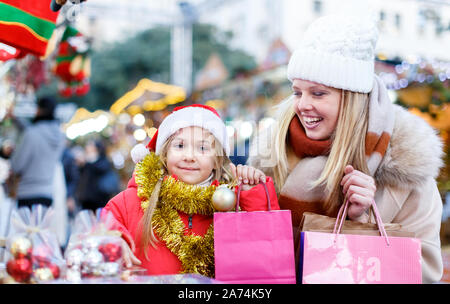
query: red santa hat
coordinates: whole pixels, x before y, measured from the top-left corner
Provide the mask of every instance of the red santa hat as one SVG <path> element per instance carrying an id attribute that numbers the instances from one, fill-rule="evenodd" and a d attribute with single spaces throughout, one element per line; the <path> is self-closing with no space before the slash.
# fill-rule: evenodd
<path id="1" fill-rule="evenodd" d="M 149 143 L 145 146 L 141 144 L 136 145 L 131 152 L 131 156 L 134 162 L 136 163 L 143 159 L 150 151 L 160 154 L 162 146 L 172 134 L 183 128 L 193 126 L 197 126 L 209 131 L 221 144 L 227 156 L 230 156 L 230 149 L 229 140 L 225 125 L 220 116 L 215 109 L 209 106 L 197 104 L 192 105 L 176 107 L 171 114 L 166 117 L 161 124 Z"/>

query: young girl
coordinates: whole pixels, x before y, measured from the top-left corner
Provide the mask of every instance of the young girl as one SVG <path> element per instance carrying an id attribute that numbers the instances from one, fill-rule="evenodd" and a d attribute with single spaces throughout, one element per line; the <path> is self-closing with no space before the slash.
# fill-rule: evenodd
<path id="1" fill-rule="evenodd" d="M 288 65 L 288 77 L 292 84 L 293 95 L 281 105 L 277 124 L 272 137 L 267 133 L 261 134 L 253 141 L 248 163 L 273 176 L 279 195 L 279 201 L 281 209 L 291 209 L 294 229 L 299 228 L 303 213 L 307 211 L 335 217 L 340 206 L 346 198 L 349 202 L 348 218 L 355 221 L 368 222 L 368 208 L 374 200 L 384 223 L 400 223 L 404 230 L 414 232 L 422 245 L 422 271 L 424 283 L 440 281 L 443 269 L 439 236 L 442 207 L 442 202 L 435 180 L 442 165 L 442 144 L 435 131 L 425 122 L 389 100 L 385 85 L 374 73 L 374 52 L 378 34 L 375 23 L 370 22 L 370 17 L 326 16 L 314 21 L 302 37 L 301 46 L 293 54 Z"/>
<path id="2" fill-rule="evenodd" d="M 145 153 L 144 157 L 137 155 L 139 150 L 132 149 L 132 157 L 137 163 L 133 176 L 126 189 L 110 200 L 102 212 L 111 211 L 117 221 L 115 228 L 121 232 L 128 245 L 125 249 L 124 257 L 127 267 L 136 264 L 147 269 L 148 274 L 198 273 L 210 277 L 214 277 L 213 216 L 215 211 L 212 202 L 212 196 L 219 184 L 228 184 L 231 189 L 236 178 L 246 185 L 241 193 L 240 204 L 241 209 L 246 211 L 267 210 L 267 199 L 263 186 L 258 183 L 263 180 L 267 184 L 271 201 L 271 207 L 275 210 L 279 209 L 273 181 L 259 170 L 246 166 L 235 167 L 229 160 L 229 145 L 225 126 L 218 114 L 213 108 L 202 105 L 193 105 L 184 107 L 178 107 L 164 119 L 155 135 L 147 146 L 153 152 Z"/>

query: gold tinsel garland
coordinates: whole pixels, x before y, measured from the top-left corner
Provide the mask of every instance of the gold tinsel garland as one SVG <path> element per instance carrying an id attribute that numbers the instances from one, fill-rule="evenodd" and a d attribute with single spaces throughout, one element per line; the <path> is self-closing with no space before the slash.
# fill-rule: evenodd
<path id="1" fill-rule="evenodd" d="M 197 273 L 210 277 L 214 277 L 214 244 L 213 240 L 214 234 L 212 223 L 203 237 L 195 234 L 185 234 L 186 228 L 178 214 L 178 211 L 191 215 L 198 214 L 213 216 L 214 212 L 211 199 L 216 189 L 216 186 L 201 187 L 193 185 L 189 185 L 176 180 L 172 177 L 167 177 L 162 182 L 158 202 L 152 220 L 153 228 L 158 236 L 166 245 L 180 260 L 183 268 L 182 273 Z M 138 186 L 137 194 L 141 199 L 141 208 L 145 211 L 149 204 L 148 200 L 158 180 L 163 178 L 164 172 L 159 157 L 152 152 L 136 165 L 136 169 L 135 180 Z"/>

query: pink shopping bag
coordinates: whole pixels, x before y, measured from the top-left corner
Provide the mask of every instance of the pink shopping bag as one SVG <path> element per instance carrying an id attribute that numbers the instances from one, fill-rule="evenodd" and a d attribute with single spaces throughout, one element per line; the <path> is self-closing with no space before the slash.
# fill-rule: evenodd
<path id="1" fill-rule="evenodd" d="M 301 246 L 299 268 L 299 273 L 302 277 L 302 283 L 309 284 L 352 284 L 356 283 L 365 284 L 420 284 L 422 279 L 421 266 L 421 245 L 420 240 L 416 238 L 387 236 L 385 231 L 375 203 L 372 204 L 376 220 L 381 236 L 340 234 L 342 223 L 345 218 L 348 202 L 341 207 L 338 215 L 333 233 L 311 232 L 301 232 Z"/>
<path id="2" fill-rule="evenodd" d="M 291 214 L 289 210 L 270 210 L 270 201 L 267 186 L 263 183 L 268 201 L 268 211 L 238 212 L 240 192 L 239 186 L 237 197 L 236 211 L 214 213 L 214 239 L 215 261 L 215 279 L 226 283 L 257 284 L 294 284 L 296 281 Z"/>

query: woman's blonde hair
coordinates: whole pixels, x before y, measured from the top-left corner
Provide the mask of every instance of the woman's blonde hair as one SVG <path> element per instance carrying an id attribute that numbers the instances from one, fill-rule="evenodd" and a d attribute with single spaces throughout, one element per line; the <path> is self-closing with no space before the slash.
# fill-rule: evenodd
<path id="1" fill-rule="evenodd" d="M 320 176 L 317 180 L 310 182 L 311 189 L 318 186 L 324 186 L 326 193 L 324 205 L 324 209 L 329 216 L 336 212 L 343 199 L 340 183 L 344 174 L 344 170 L 347 165 L 352 165 L 355 169 L 368 174 L 365 152 L 365 141 L 368 125 L 368 114 L 369 94 L 360 93 L 343 90 L 341 92 L 341 100 L 339 108 L 339 115 L 336 127 L 331 137 L 332 145 L 326 164 Z M 287 159 L 288 130 L 291 120 L 296 114 L 294 110 L 295 97 L 293 95 L 279 105 L 278 128 L 275 132 L 273 141 L 275 147 L 274 151 L 276 155 L 276 164 L 273 169 L 275 182 L 279 193 L 289 173 L 289 167 Z"/>
<path id="2" fill-rule="evenodd" d="M 145 211 L 140 223 L 142 232 L 141 237 L 141 247 L 144 251 L 146 259 L 148 260 L 147 249 L 149 245 L 156 247 L 157 239 L 153 231 L 152 218 L 158 202 L 159 194 L 162 182 L 161 178 L 156 184 L 149 199 L 149 204 Z M 231 161 L 225 152 L 222 146 L 218 140 L 214 139 L 215 162 L 212 180 L 217 180 L 220 182 L 231 183 L 234 179 L 229 168 Z M 164 176 L 168 175 L 167 162 L 167 155 L 170 145 L 177 133 L 177 132 L 168 138 L 161 148 L 160 158 L 164 172 Z"/>

